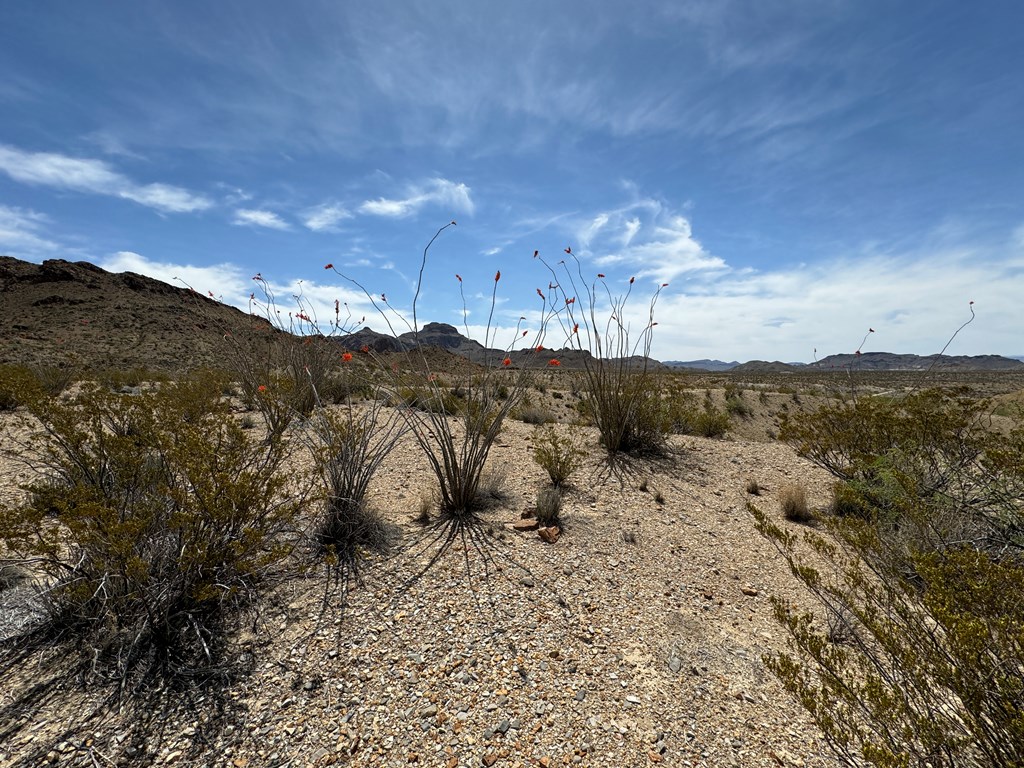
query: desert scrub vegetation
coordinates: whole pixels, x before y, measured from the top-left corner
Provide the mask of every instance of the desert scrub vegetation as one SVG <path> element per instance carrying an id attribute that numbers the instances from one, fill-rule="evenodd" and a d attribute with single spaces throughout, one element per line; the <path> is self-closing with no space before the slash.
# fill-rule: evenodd
<path id="1" fill-rule="evenodd" d="M 538 492 L 535 508 L 535 518 L 541 528 L 558 525 L 562 522 L 560 518 L 563 499 L 562 490 L 556 486 L 541 488 Z"/>
<path id="2" fill-rule="evenodd" d="M 373 398 L 363 403 L 332 410 L 321 407 L 315 409 L 303 436 L 317 474 L 322 497 L 321 510 L 314 523 L 312 535 L 314 559 L 322 561 L 343 581 L 357 575 L 361 557 L 365 552 L 386 550 L 390 539 L 386 526 L 367 499 L 369 485 L 376 472 L 406 431 L 405 423 L 396 412 L 385 410 L 383 399 Z"/>
<path id="3" fill-rule="evenodd" d="M 812 523 L 816 518 L 809 508 L 806 498 L 806 493 L 803 487 L 795 484 L 790 484 L 782 487 L 779 492 L 779 503 L 785 519 L 798 523 Z"/>
<path id="4" fill-rule="evenodd" d="M 288 450 L 281 439 L 255 439 L 240 427 L 218 390 L 202 380 L 171 382 L 131 395 L 112 392 L 106 387 L 83 383 L 76 395 L 57 398 L 28 393 L 24 406 L 38 424 L 32 437 L 19 447 L 18 457 L 43 477 L 28 489 L 28 502 L 1 510 L 0 539 L 9 554 L 42 577 L 46 618 L 34 635 L 39 642 L 65 642 L 80 655 L 85 678 L 116 683 L 119 690 L 144 685 L 154 677 L 188 679 L 217 676 L 231 670 L 233 659 L 230 637 L 289 549 L 288 536 L 302 499 L 294 473 L 287 478 L 281 469 Z M 16 649 L 7 644 L 4 655 Z"/>
<path id="5" fill-rule="evenodd" d="M 1024 766 L 1024 604 L 1019 595 L 1024 571 L 1024 427 L 1003 435 L 986 429 L 986 402 L 971 399 L 965 392 L 923 391 L 895 398 L 863 397 L 788 419 L 783 434 L 803 454 L 837 477 L 833 515 L 822 517 L 824 533 L 806 531 L 800 538 L 751 505 L 759 529 L 776 547 L 819 604 L 817 612 L 799 611 L 782 601 L 774 601 L 775 616 L 790 634 L 790 651 L 767 659 L 768 665 L 815 719 L 834 751 L 849 765 L 895 766 Z"/>
<path id="6" fill-rule="evenodd" d="M 625 453 L 663 453 L 667 440 L 666 422 L 661 395 L 655 383 L 656 372 L 651 369 L 649 355 L 655 326 L 654 313 L 660 293 L 667 284 L 656 288 L 648 304 L 642 327 L 634 332 L 628 320 L 629 302 L 635 281 L 632 277 L 622 293 L 614 294 L 601 273 L 594 280 L 584 277 L 581 263 L 570 248 L 565 248 L 570 261 L 560 260 L 557 269 L 534 252 L 551 276 L 547 291 L 536 289 L 549 312 L 552 328 L 556 325 L 564 335 L 564 344 L 574 350 L 583 352 L 583 370 L 579 379 L 582 412 L 598 429 L 600 445 L 610 454 Z"/>
<path id="7" fill-rule="evenodd" d="M 517 324 L 513 337 L 499 346 L 494 317 L 501 272 L 496 270 L 490 292 L 490 308 L 485 327 L 483 345 L 487 350 L 496 347 L 504 350 L 498 357 L 483 359 L 479 372 L 455 375 L 451 388 L 434 372 L 420 339 L 417 309 L 431 246 L 444 231 L 457 224 L 453 221 L 439 228 L 423 250 L 419 272 L 411 305 L 411 317 L 406 318 L 389 304 L 385 294 L 373 294 L 360 283 L 329 264 L 325 266 L 360 290 L 385 322 L 392 336 L 398 338 L 395 323 L 406 328 L 412 337 L 412 345 L 403 347 L 396 357 L 403 362 L 387 364 L 371 349 L 365 353 L 377 363 L 377 369 L 389 382 L 395 402 L 407 402 L 405 394 L 415 394 L 415 407 L 399 407 L 399 413 L 425 455 L 437 482 L 438 504 L 442 520 L 459 524 L 474 522 L 476 510 L 490 502 L 481 491 L 481 480 L 491 448 L 509 414 L 518 407 L 533 378 L 525 366 L 514 367 L 509 354 L 530 333 Z M 467 327 L 469 315 L 461 276 L 456 275 L 462 304 L 463 325 Z M 547 315 L 543 312 L 537 339 L 543 332 Z"/>
<path id="8" fill-rule="evenodd" d="M 533 440 L 533 457 L 535 462 L 547 472 L 553 486 L 562 486 L 580 465 L 585 454 L 581 446 L 571 433 L 562 435 L 554 427 L 548 427 L 535 432 Z"/>

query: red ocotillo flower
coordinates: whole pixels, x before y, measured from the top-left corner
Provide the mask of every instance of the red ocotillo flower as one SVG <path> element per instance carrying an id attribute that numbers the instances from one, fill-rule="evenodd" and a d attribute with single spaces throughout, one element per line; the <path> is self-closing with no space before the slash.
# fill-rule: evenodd
<path id="1" fill-rule="evenodd" d="M 353 356 L 351 352 L 346 352 L 342 354 L 341 359 L 345 362 L 350 362 L 353 358 Z"/>

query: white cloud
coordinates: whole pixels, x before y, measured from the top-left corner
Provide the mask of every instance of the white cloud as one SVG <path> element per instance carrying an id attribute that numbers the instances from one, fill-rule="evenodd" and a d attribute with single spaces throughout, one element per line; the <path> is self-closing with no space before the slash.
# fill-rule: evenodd
<path id="1" fill-rule="evenodd" d="M 462 183 L 457 183 L 441 178 L 434 178 L 424 184 L 410 186 L 405 197 L 397 199 L 381 198 L 366 201 L 360 205 L 359 211 L 365 214 L 396 218 L 402 218 L 416 213 L 422 208 L 428 205 L 444 206 L 457 213 L 473 214 L 475 208 L 469 187 Z"/>
<path id="2" fill-rule="evenodd" d="M 707 252 L 694 237 L 689 220 L 681 214 L 668 212 L 662 204 L 655 200 L 643 199 L 621 208 L 598 213 L 578 227 L 576 236 L 582 247 L 578 249 L 582 257 L 601 267 L 619 266 L 632 268 L 637 278 L 649 278 L 660 283 L 669 282 L 683 275 L 710 275 L 729 270 L 724 260 Z"/>
<path id="3" fill-rule="evenodd" d="M 43 214 L 19 208 L 0 205 L 0 253 L 22 257 L 42 253 L 48 253 L 59 249 L 58 244 L 41 236 L 40 232 L 50 220 Z"/>
<path id="4" fill-rule="evenodd" d="M 257 299 L 265 302 L 265 297 L 258 283 L 252 280 L 253 275 L 228 262 L 207 266 L 185 265 L 151 260 L 136 252 L 122 251 L 98 261 L 98 266 L 112 272 L 134 272 L 180 287 L 190 287 L 205 296 L 212 294 L 224 302 L 247 312 L 251 309 L 249 295 L 254 292 Z M 319 284 L 312 281 L 283 278 L 280 282 L 264 274 L 275 297 L 274 320 L 287 327 L 289 314 L 300 310 L 317 319 L 320 326 L 325 332 L 329 332 L 335 319 L 335 301 L 338 301 L 338 320 L 343 324 L 351 311 L 349 322 L 357 322 L 363 317 L 374 320 L 373 309 L 365 295 L 348 285 Z M 257 313 L 266 314 L 266 308 L 256 307 Z"/>
<path id="5" fill-rule="evenodd" d="M 214 205 L 210 200 L 180 187 L 159 183 L 140 185 L 111 168 L 107 163 L 99 160 L 74 158 L 54 153 L 30 153 L 5 145 L 0 145 L 0 169 L 18 182 L 123 198 L 160 211 L 170 213 L 185 213 L 205 210 Z"/>
<path id="6" fill-rule="evenodd" d="M 251 276 L 243 272 L 238 266 L 228 263 L 223 263 L 206 266 L 184 265 L 150 260 L 144 256 L 130 251 L 120 251 L 97 262 L 99 267 L 112 272 L 134 272 L 180 287 L 190 287 L 204 295 L 211 293 L 218 296 L 222 295 L 231 303 L 237 304 L 237 298 L 241 296 L 247 297 L 251 289 Z M 232 302 L 228 297 L 236 299 Z"/>
<path id="7" fill-rule="evenodd" d="M 270 211 L 251 209 L 238 209 L 235 213 L 233 224 L 243 226 L 247 225 L 261 227 L 278 230 L 289 230 L 290 226 L 275 213 Z"/>
<path id="8" fill-rule="evenodd" d="M 305 212 L 304 224 L 309 229 L 317 232 L 324 231 L 338 231 L 337 224 L 343 220 L 352 218 L 353 214 L 342 205 L 335 203 L 326 203 L 310 209 Z"/>
<path id="9" fill-rule="evenodd" d="M 768 272 L 732 272 L 702 283 L 682 283 L 664 296 L 656 311 L 655 356 L 664 359 L 777 359 L 810 362 L 816 349 L 818 357 L 855 351 L 869 327 L 875 329 L 864 350 L 922 354 L 938 353 L 956 329 L 970 317 L 969 301 L 974 300 L 978 317 L 950 346 L 948 354 L 1019 354 L 1021 320 L 1018 297 L 1022 265 L 1007 254 L 980 248 L 950 248 L 943 251 L 874 254 L 820 261 L 814 265 L 796 264 Z M 639 317 L 644 308 L 634 307 Z"/>

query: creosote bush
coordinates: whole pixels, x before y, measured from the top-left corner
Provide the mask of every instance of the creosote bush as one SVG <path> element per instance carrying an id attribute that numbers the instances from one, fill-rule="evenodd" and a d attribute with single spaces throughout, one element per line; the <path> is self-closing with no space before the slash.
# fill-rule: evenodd
<path id="1" fill-rule="evenodd" d="M 572 473 L 579 467 L 585 454 L 577 441 L 569 434 L 561 435 L 553 426 L 536 431 L 533 440 L 533 457 L 535 462 L 547 472 L 553 486 L 560 486 L 567 482 Z"/>
<path id="2" fill-rule="evenodd" d="M 42 394 L 42 388 L 38 380 L 27 366 L 9 365 L 0 365 L 0 411 L 14 411 L 35 393 Z"/>
<path id="3" fill-rule="evenodd" d="M 801 538 L 785 530 L 751 505 L 759 530 L 774 544 L 819 604 L 818 612 L 796 610 L 781 600 L 773 601 L 775 615 L 790 635 L 790 650 L 765 661 L 808 711 L 845 764 L 889 768 L 1018 767 L 1024 764 L 1024 606 L 1019 594 L 1024 564 L 1024 428 L 1005 435 L 985 429 L 986 402 L 970 399 L 965 392 L 922 391 L 896 398 L 864 397 L 788 419 L 783 433 L 804 454 L 836 476 L 832 515 L 821 519 L 827 535 L 807 530 Z"/>
<path id="4" fill-rule="evenodd" d="M 281 469 L 287 451 L 281 440 L 253 440 L 242 430 L 219 395 L 200 382 L 181 381 L 133 395 L 115 393 L 104 387 L 83 385 L 78 395 L 63 398 L 31 397 L 25 405 L 41 426 L 30 442 L 21 447 L 20 458 L 45 475 L 44 485 L 35 485 L 28 504 L 1 510 L 0 537 L 9 551 L 44 577 L 48 626 L 55 636 L 73 640 L 94 675 L 124 684 L 145 682 L 151 674 L 192 677 L 216 674 L 230 665 L 229 634 L 289 547 L 280 534 L 291 526 L 299 505 L 294 474 L 287 485 Z"/>

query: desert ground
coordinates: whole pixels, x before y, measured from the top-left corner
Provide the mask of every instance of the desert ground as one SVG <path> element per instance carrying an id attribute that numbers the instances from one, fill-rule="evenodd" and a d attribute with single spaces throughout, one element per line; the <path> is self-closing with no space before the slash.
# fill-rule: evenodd
<path id="1" fill-rule="evenodd" d="M 369 499 L 395 532 L 390 551 L 370 554 L 349 586 L 328 584 L 322 570 L 295 569 L 266 599 L 238 643 L 245 648 L 248 671 L 220 689 L 159 693 L 143 706 L 129 698 L 118 708 L 103 705 L 104 691 L 80 687 L 61 662 L 69 649 L 56 647 L 2 682 L 0 697 L 0 765 L 374 766 L 518 767 L 535 766 L 837 766 L 811 720 L 764 666 L 763 657 L 786 649 L 786 635 L 772 615 L 771 597 L 808 609 L 811 601 L 772 546 L 756 532 L 747 504 L 752 503 L 798 533 L 802 526 L 783 520 L 777 495 L 789 484 L 804 487 L 812 510 L 827 508 L 832 477 L 774 438 L 780 411 L 813 408 L 849 379 L 678 374 L 679 385 L 723 405 L 738 389 L 750 412 L 733 414 L 725 438 L 671 435 L 667 456 L 632 460 L 610 470 L 593 428 L 575 423 L 572 390 L 553 373 L 528 392 L 531 402 L 588 451 L 565 492 L 561 534 L 553 544 L 516 528 L 548 480 L 530 452 L 539 426 L 509 418 L 491 451 L 488 471 L 495 494 L 478 527 L 450 538 L 443 527 L 413 520 L 424 495 L 435 482 L 419 446 L 407 435 L 374 478 Z M 14 441 L 25 434 L 24 413 L 0 413 L 3 447 L 0 480 L 4 502 L 15 502 L 30 474 Z M 1019 401 L 1024 383 L 1019 374 L 953 374 L 937 383 L 965 385 L 1002 403 Z M 0 635 L 31 618 L 33 585 L 25 581 L 0 592 Z M 855 385 L 885 392 L 918 384 L 900 374 L 877 374 Z M 747 492 L 753 479 L 761 495 Z"/>

